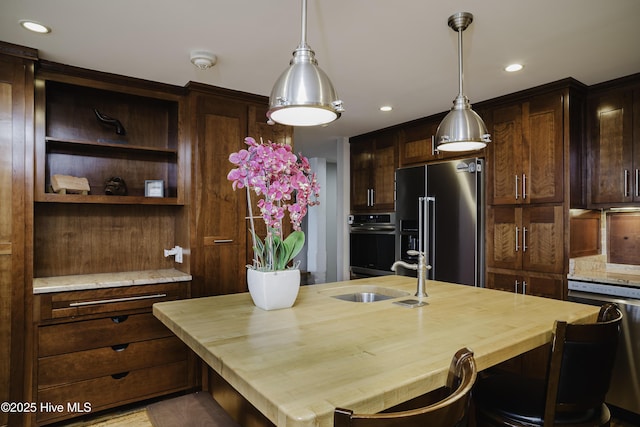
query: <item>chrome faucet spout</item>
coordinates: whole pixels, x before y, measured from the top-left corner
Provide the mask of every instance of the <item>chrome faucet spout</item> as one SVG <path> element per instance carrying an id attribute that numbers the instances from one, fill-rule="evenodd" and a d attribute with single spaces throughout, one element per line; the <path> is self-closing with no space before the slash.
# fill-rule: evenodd
<path id="1" fill-rule="evenodd" d="M 417 290 L 415 296 L 418 297 L 426 297 L 428 296 L 425 289 L 425 286 L 427 274 L 427 270 L 430 270 L 432 267 L 426 264 L 426 258 L 424 253 L 417 251 L 413 250 L 409 250 L 406 254 L 418 257 L 418 264 L 410 264 L 400 260 L 394 262 L 391 267 L 391 271 L 396 271 L 397 266 L 401 266 L 407 269 L 416 270 L 417 272 Z"/>
<path id="2" fill-rule="evenodd" d="M 415 270 L 419 269 L 417 264 L 410 264 L 406 262 L 400 260 L 394 262 L 391 267 L 391 271 L 395 272 L 398 266 L 401 266 L 407 269 Z"/>

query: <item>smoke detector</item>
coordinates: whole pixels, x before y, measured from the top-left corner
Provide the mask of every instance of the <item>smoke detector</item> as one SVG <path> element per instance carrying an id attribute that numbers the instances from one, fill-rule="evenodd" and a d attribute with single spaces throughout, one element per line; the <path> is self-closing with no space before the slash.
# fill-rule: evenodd
<path id="1" fill-rule="evenodd" d="M 198 68 L 202 70 L 205 70 L 212 67 L 216 64 L 217 60 L 216 55 L 210 52 L 206 51 L 192 51 L 190 57 L 191 62 Z"/>

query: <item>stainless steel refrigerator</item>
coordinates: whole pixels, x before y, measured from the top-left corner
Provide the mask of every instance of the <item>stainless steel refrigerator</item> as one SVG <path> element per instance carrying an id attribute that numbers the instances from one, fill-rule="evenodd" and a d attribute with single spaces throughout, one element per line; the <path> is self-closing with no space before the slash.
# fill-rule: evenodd
<path id="1" fill-rule="evenodd" d="M 450 282 L 480 287 L 484 287 L 484 200 L 483 159 L 469 158 L 416 167 L 403 168 L 396 170 L 396 258 L 411 263 L 417 263 L 417 257 L 408 255 L 406 250 L 422 250 L 431 269 L 428 273 L 428 279 Z M 415 276 L 416 271 L 399 268 L 399 273 L 409 276 Z"/>

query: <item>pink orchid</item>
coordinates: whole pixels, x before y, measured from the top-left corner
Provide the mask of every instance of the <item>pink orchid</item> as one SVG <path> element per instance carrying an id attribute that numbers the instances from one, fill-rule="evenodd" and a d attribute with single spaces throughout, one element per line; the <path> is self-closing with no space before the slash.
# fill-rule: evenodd
<path id="1" fill-rule="evenodd" d="M 300 154 L 294 155 L 291 145 L 275 143 L 270 141 L 258 143 L 253 137 L 247 137 L 244 141 L 248 148 L 230 154 L 229 161 L 238 167 L 228 172 L 227 179 L 232 182 L 233 189 L 242 188 L 247 188 L 248 193 L 253 192 L 260 198 L 257 204 L 261 215 L 267 227 L 267 234 L 265 242 L 274 240 L 274 235 L 282 239 L 282 221 L 288 211 L 290 221 L 294 230 L 299 231 L 303 219 L 307 212 L 307 206 L 312 206 L 318 204 L 319 188 L 315 174 L 311 172 L 311 168 L 308 159 Z M 252 232 L 255 237 L 255 230 L 252 226 Z"/>

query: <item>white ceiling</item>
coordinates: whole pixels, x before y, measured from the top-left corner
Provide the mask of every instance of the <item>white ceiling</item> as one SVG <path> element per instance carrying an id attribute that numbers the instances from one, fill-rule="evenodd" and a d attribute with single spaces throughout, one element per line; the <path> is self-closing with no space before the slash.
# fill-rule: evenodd
<path id="1" fill-rule="evenodd" d="M 464 33 L 464 91 L 473 103 L 571 76 L 588 85 L 640 72 L 640 0 L 308 0 L 308 43 L 315 52 L 320 66 L 330 77 L 346 108 L 342 118 L 327 127 L 296 129 L 296 137 L 311 141 L 358 134 L 448 110 L 458 90 L 456 33 L 447 26 L 447 18 L 454 13 L 464 11 L 473 13 L 474 21 Z M 285 70 L 300 39 L 300 0 L 117 0 L 101 1 L 75 0 L 0 0 L 0 40 L 38 49 L 42 59 L 182 86 L 192 81 L 268 96 L 279 74 Z M 190 51 L 199 49 L 209 50 L 218 56 L 218 65 L 206 71 L 196 69 L 189 61 Z M 32 34 L 17 25 L 22 18 L 39 21 L 54 29 L 49 35 Z M 519 74 L 509 74 L 501 69 L 515 60 L 526 66 Z M 381 104 L 391 104 L 395 109 L 388 114 L 377 111 Z"/>

